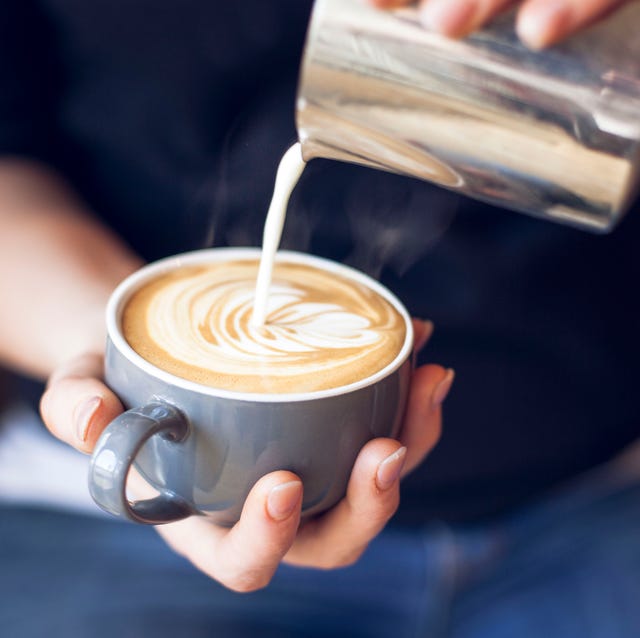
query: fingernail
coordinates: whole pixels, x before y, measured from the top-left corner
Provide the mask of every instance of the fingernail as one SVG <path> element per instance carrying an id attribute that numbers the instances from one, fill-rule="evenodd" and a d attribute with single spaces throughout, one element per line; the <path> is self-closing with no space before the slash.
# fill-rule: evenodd
<path id="1" fill-rule="evenodd" d="M 297 507 L 301 498 L 302 492 L 302 483 L 299 481 L 291 481 L 274 487 L 270 492 L 267 499 L 267 508 L 269 516 L 277 521 L 282 521 L 289 517 Z"/>
<path id="2" fill-rule="evenodd" d="M 460 0 L 456 2 L 449 0 L 430 0 L 421 11 L 420 15 L 420 19 L 424 26 L 430 29 L 448 36 L 459 36 L 465 34 L 473 28 L 477 9 L 477 4 L 475 0 Z"/>
<path id="3" fill-rule="evenodd" d="M 570 6 L 564 0 L 547 0 L 547 2 L 533 4 L 530 8 L 521 11 L 518 17 L 516 29 L 519 37 L 529 48 L 540 49 L 552 43 L 564 29 L 568 27 L 572 20 L 572 14 Z"/>
<path id="4" fill-rule="evenodd" d="M 382 461 L 379 466 L 376 475 L 376 484 L 379 489 L 384 491 L 390 489 L 398 479 L 404 465 L 407 451 L 407 447 L 402 447 Z"/>
<path id="5" fill-rule="evenodd" d="M 445 376 L 438 384 L 435 388 L 432 397 L 432 405 L 434 409 L 440 406 L 445 400 L 452 386 L 455 377 L 455 373 L 453 369 L 448 369 Z"/>
<path id="6" fill-rule="evenodd" d="M 74 420 L 77 438 L 84 443 L 87 438 L 90 424 L 95 414 L 102 403 L 102 398 L 98 396 L 91 397 L 78 405 L 74 413 Z"/>
<path id="7" fill-rule="evenodd" d="M 423 320 L 424 329 L 419 339 L 414 342 L 414 350 L 417 352 L 421 350 L 427 343 L 433 334 L 434 330 L 434 325 L 432 321 L 428 320 Z"/>

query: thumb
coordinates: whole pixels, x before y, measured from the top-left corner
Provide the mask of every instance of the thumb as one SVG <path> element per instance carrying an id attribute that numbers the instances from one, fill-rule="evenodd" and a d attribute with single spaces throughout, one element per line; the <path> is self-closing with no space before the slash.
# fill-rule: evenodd
<path id="1" fill-rule="evenodd" d="M 103 430 L 115 417 L 123 411 L 123 407 L 119 400 L 102 381 L 103 357 L 98 354 L 85 354 L 73 358 L 55 371 L 49 381 L 40 403 L 40 412 L 46 426 L 56 437 L 83 452 L 91 452 Z"/>

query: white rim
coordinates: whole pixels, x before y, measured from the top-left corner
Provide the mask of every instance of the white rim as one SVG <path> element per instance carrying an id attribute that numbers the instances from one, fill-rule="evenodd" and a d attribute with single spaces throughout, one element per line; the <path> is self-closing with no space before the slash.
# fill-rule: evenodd
<path id="1" fill-rule="evenodd" d="M 331 272 L 335 272 L 370 288 L 390 302 L 404 319 L 406 328 L 405 340 L 399 353 L 392 362 L 374 374 L 357 382 L 331 389 L 299 393 L 253 393 L 219 389 L 191 381 L 174 375 L 153 365 L 134 351 L 120 332 L 120 317 L 122 309 L 133 292 L 152 278 L 185 265 L 196 265 L 224 260 L 255 258 L 260 256 L 260 248 L 216 248 L 195 251 L 162 259 L 144 267 L 124 280 L 112 294 L 107 306 L 106 317 L 108 334 L 113 344 L 122 355 L 147 374 L 169 384 L 194 392 L 217 397 L 258 402 L 282 402 L 303 401 L 340 395 L 364 388 L 390 375 L 404 363 L 410 354 L 413 343 L 413 329 L 410 316 L 400 301 L 388 290 L 367 275 L 342 264 L 307 254 L 279 250 L 275 261 L 309 264 Z"/>

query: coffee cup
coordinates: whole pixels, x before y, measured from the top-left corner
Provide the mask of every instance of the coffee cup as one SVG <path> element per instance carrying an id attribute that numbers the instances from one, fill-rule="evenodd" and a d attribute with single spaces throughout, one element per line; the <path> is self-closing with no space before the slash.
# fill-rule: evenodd
<path id="1" fill-rule="evenodd" d="M 197 348 L 184 359 L 196 371 L 184 370 L 167 351 L 175 346 L 163 345 L 157 349 L 158 360 L 131 337 L 140 321 L 127 315 L 140 299 L 146 311 L 159 314 L 159 339 L 173 340 L 175 318 L 166 316 L 198 306 L 191 297 L 172 297 L 175 291 L 161 282 L 179 281 L 185 272 L 192 279 L 216 269 L 224 279 L 237 268 L 259 261 L 260 249 L 224 248 L 191 252 L 158 261 L 129 276 L 113 293 L 107 307 L 107 343 L 105 359 L 105 381 L 121 400 L 127 410 L 108 425 L 98 441 L 90 462 L 89 487 L 95 502 L 107 512 L 139 523 L 154 524 L 168 523 L 193 515 L 205 515 L 218 524 L 230 525 L 237 521 L 248 492 L 260 477 L 274 470 L 291 470 L 304 482 L 303 516 L 312 516 L 333 506 L 344 496 L 350 473 L 361 447 L 373 437 L 396 437 L 401 426 L 410 382 L 413 334 L 410 316 L 396 297 L 379 283 L 349 267 L 310 255 L 280 251 L 275 265 L 299 274 L 303 282 L 316 275 L 372 297 L 378 319 L 382 309 L 400 323 L 395 332 L 396 344 L 378 369 L 351 363 L 360 360 L 358 348 L 333 349 L 326 358 L 328 372 L 311 367 L 306 375 L 289 363 L 278 366 L 249 364 L 248 385 L 237 385 L 237 373 L 216 387 L 217 380 L 204 379 Z M 228 333 L 217 339 L 216 347 L 245 329 L 224 300 L 210 304 L 226 323 Z M 136 501 L 129 497 L 127 487 L 130 473 L 143 480 L 152 494 Z M 168 297 L 155 309 L 145 303 L 145 294 L 160 282 Z M 339 323 L 351 314 L 333 310 L 331 316 L 332 338 L 344 339 Z M 365 320 L 348 328 L 370 342 L 376 341 Z M 193 328 L 198 339 L 210 329 L 198 318 Z M 332 304 L 308 304 L 314 318 Z M 342 371 L 338 385 L 331 386 L 332 366 Z M 280 291 L 284 306 L 292 304 L 287 287 Z M 201 282 L 196 294 L 208 294 L 211 287 Z M 296 354 L 303 348 L 297 341 L 291 347 Z M 332 286 L 321 285 L 330 299 Z M 210 355 L 211 367 L 218 365 L 218 358 Z M 313 331 L 314 347 L 322 347 Z M 305 313 L 296 306 L 295 318 Z M 351 367 L 352 379 L 342 374 Z M 279 382 L 272 388 L 270 379 L 277 377 Z M 324 379 L 325 386 L 309 386 Z M 280 326 L 288 336 L 291 327 Z"/>

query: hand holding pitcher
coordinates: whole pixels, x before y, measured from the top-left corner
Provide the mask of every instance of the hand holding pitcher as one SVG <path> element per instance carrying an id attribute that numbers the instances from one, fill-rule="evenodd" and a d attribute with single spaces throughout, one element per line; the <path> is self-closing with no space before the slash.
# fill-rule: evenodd
<path id="1" fill-rule="evenodd" d="M 590 1 L 578 0 L 529 0 L 521 3 L 517 19 L 517 30 L 520 37 L 530 48 L 539 49 L 549 46 L 596 22 L 624 4 L 625 0 L 594 0 Z M 462 37 L 481 27 L 498 14 L 514 4 L 511 0 L 422 0 L 419 4 L 421 17 L 426 26 L 451 37 Z M 411 4 L 413 0 L 369 0 L 373 6 L 389 8 Z"/>

